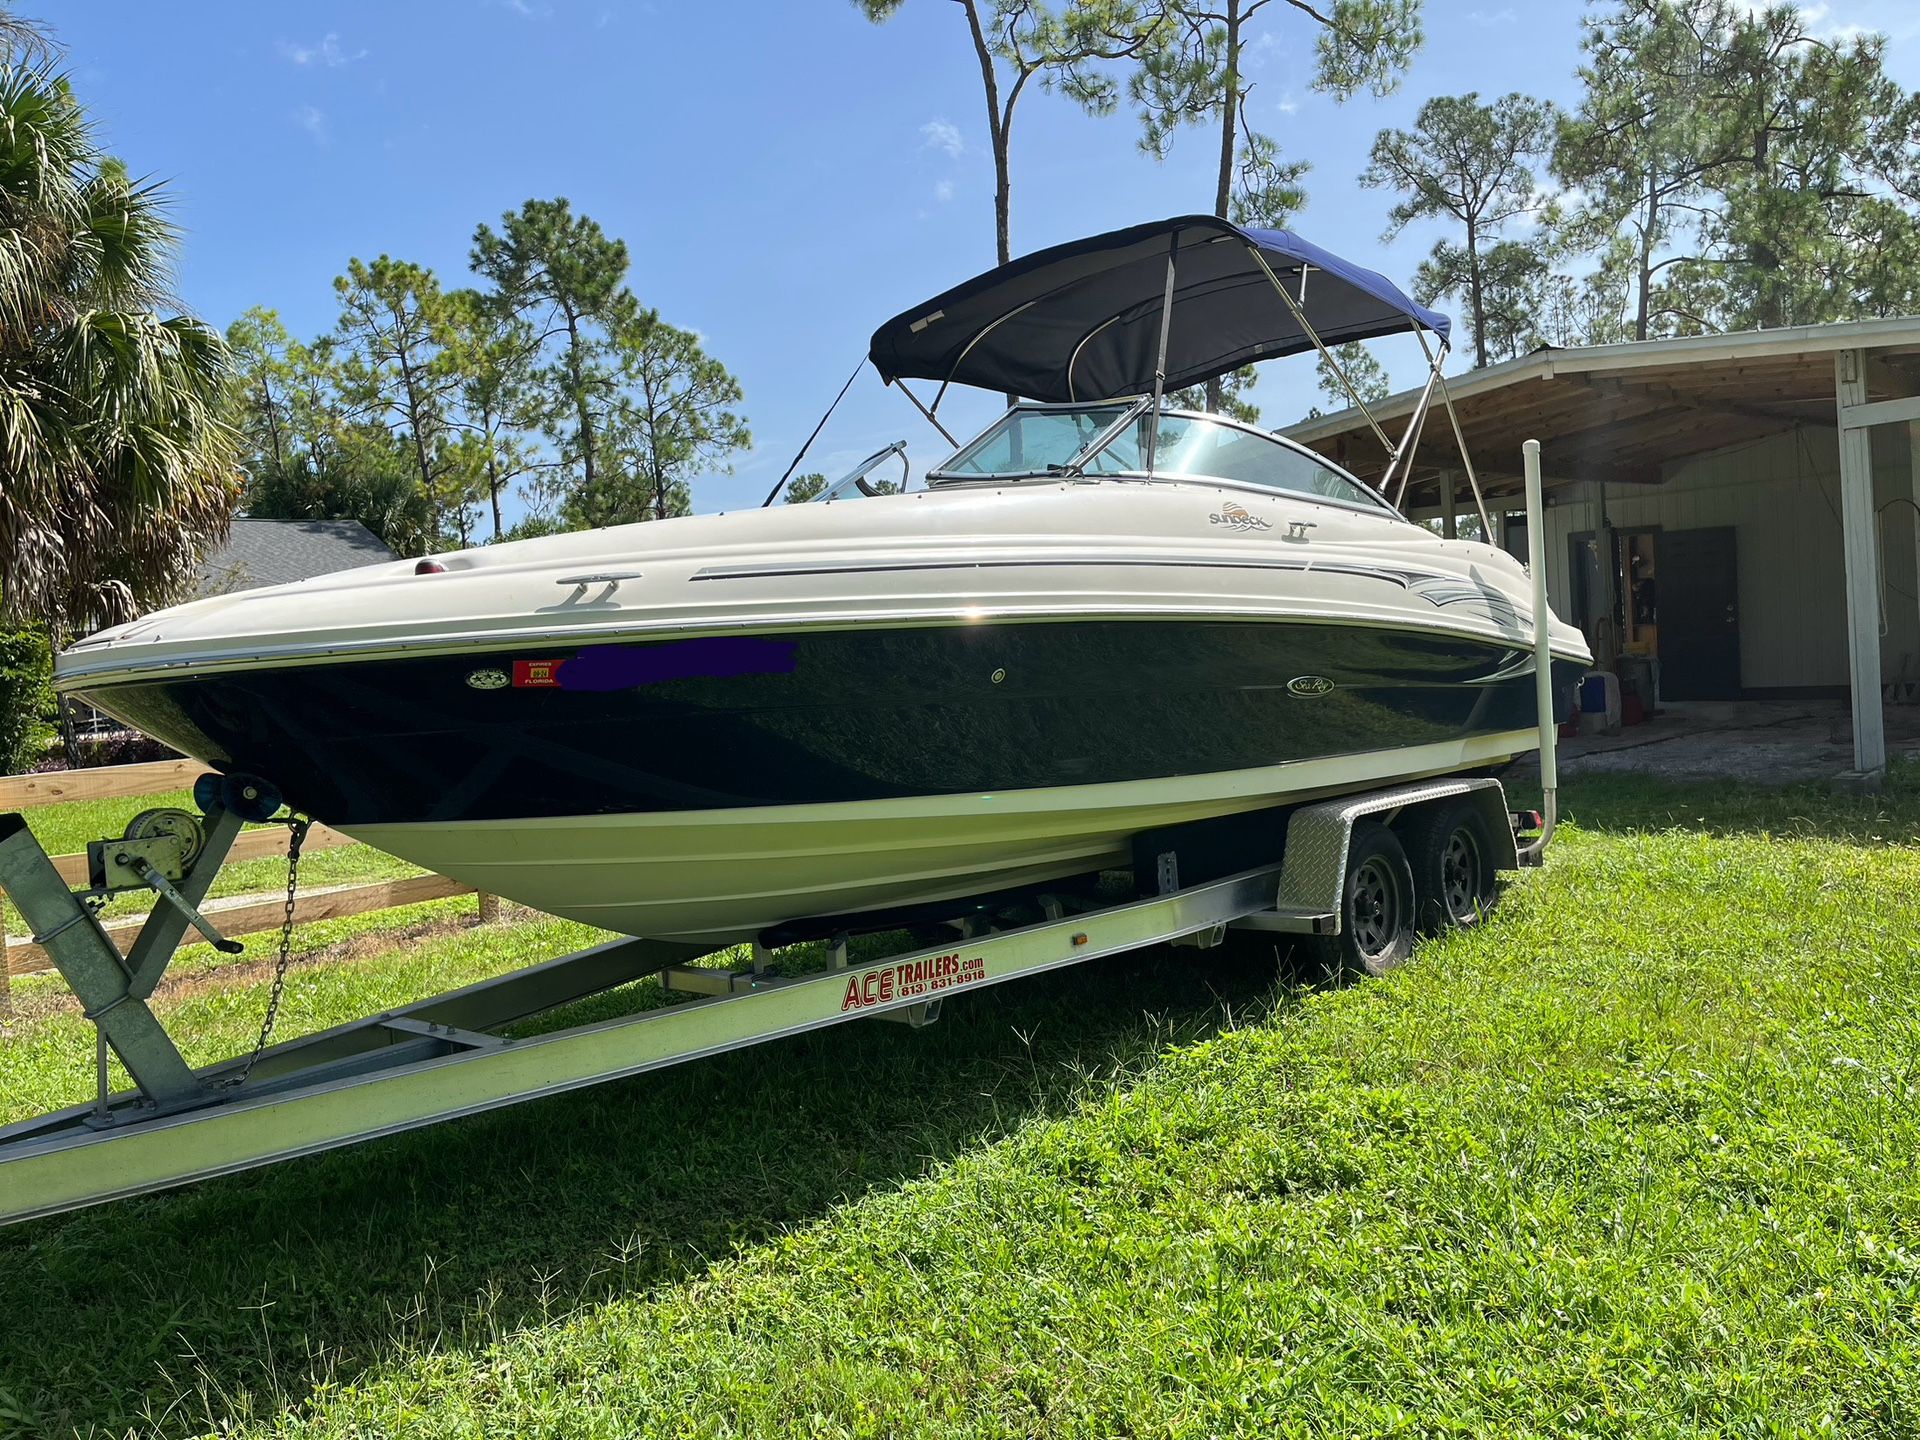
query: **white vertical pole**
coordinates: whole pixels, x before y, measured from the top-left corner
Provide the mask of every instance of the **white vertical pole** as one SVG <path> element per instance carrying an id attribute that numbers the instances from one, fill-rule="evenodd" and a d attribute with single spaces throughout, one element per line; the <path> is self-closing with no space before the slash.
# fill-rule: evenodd
<path id="1" fill-rule="evenodd" d="M 1534 620 L 1534 652 L 1540 772 L 1543 794 L 1543 827 L 1533 852 L 1537 859 L 1551 838 L 1557 817 L 1557 727 L 1552 686 L 1550 635 L 1551 617 L 1547 583 L 1546 546 L 1540 441 L 1531 439 L 1523 444 L 1530 577 Z"/>
<path id="2" fill-rule="evenodd" d="M 1857 349 L 1837 352 L 1835 359 L 1839 436 L 1840 479 L 1855 770 L 1867 776 L 1883 776 L 1887 764 L 1882 706 L 1879 622 L 1880 579 L 1869 428 L 1847 426 L 1849 408 L 1867 403 L 1866 352 Z"/>
<path id="3" fill-rule="evenodd" d="M 1908 423 L 1909 451 L 1909 519 L 1912 530 L 1914 554 L 1914 570 L 1916 602 L 1916 646 L 1920 648 L 1920 421 Z"/>

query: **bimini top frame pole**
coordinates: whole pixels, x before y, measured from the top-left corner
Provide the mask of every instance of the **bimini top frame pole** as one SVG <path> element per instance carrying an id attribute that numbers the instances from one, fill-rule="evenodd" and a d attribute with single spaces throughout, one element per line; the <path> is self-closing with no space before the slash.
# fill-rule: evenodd
<path id="1" fill-rule="evenodd" d="M 1396 452 L 1394 443 L 1373 415 L 1349 378 L 1345 369 L 1323 340 L 1300 306 L 1292 297 L 1258 248 L 1251 245 L 1247 248 L 1304 333 L 1338 379 L 1390 456 Z M 1302 275 L 1304 294 L 1304 269 Z"/>
<path id="2" fill-rule="evenodd" d="M 1444 377 L 1436 366 L 1435 371 L 1443 404 L 1449 417 L 1456 445 L 1464 466 L 1482 527 L 1482 538 L 1485 543 L 1494 544 L 1495 538 L 1483 493 L 1473 466 L 1470 453 L 1462 432 L 1462 427 Z"/>
<path id="3" fill-rule="evenodd" d="M 1146 473 L 1150 480 L 1154 473 L 1165 386 L 1167 357 L 1176 285 L 1179 233 L 1176 229 L 1170 237 L 1166 263 L 1165 287 L 1162 298 L 1150 418 L 1144 457 Z M 1069 373 L 1073 362 L 1069 359 Z M 1067 379 L 1071 387 L 1071 373 Z"/>

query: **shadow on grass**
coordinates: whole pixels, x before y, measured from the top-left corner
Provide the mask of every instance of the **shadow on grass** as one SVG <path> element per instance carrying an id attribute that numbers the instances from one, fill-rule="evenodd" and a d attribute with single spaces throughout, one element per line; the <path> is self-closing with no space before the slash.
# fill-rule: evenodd
<path id="1" fill-rule="evenodd" d="M 1864 794 L 1845 793 L 1822 781 L 1775 788 L 1739 782 L 1678 782 L 1647 775 L 1583 774 L 1564 777 L 1560 793 L 1560 814 L 1584 830 L 1619 832 L 1684 828 L 1714 835 L 1805 835 L 1859 843 L 1920 843 L 1920 762 L 1909 761 L 1893 766 L 1881 791 Z M 1536 777 L 1509 780 L 1510 802 L 1522 806 L 1538 805 L 1540 793 Z"/>
<path id="2" fill-rule="evenodd" d="M 672 1281 L 872 1189 L 901 1183 L 1032 1118 L 1057 1114 L 1162 1050 L 1269 1009 L 1283 993 L 1270 946 L 1202 951 L 1163 949 L 1091 963 L 951 1002 L 937 1025 L 918 1031 L 886 1023 L 857 1023 L 236 1177 L 0 1232 L 0 1433 L 202 1431 L 243 1403 L 268 1413 L 425 1345 L 472 1346 L 595 1300 Z"/>

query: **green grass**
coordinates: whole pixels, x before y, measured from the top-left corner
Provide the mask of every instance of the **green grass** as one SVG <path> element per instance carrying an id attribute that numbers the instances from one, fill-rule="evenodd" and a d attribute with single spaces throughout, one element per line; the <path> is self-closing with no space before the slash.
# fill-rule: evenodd
<path id="1" fill-rule="evenodd" d="M 1257 950 L 1135 954 L 963 998 L 930 1030 L 862 1023 L 206 1185 L 0 1232 L 0 1431 L 468 1435 L 1916 1435 L 1920 1426 L 1920 777 L 1910 769 L 1883 798 L 1585 779 L 1567 789 L 1568 826 L 1547 870 L 1520 879 L 1488 926 L 1431 943 L 1384 982 L 1303 990 Z M 578 929 L 542 920 L 295 975 L 290 1021 L 303 1029 L 578 943 Z M 0 1104 L 11 1114 L 86 1091 L 78 1023 L 56 1016 L 0 1046 Z M 180 1002 L 198 1059 L 249 1037 L 256 988 Z"/>

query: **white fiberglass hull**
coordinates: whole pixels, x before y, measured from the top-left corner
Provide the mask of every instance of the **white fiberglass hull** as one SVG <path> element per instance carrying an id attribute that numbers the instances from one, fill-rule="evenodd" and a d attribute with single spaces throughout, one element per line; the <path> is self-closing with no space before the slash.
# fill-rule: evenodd
<path id="1" fill-rule="evenodd" d="M 1144 830 L 1503 762 L 1536 744 L 1534 731 L 1517 731 L 1417 747 L 1372 752 L 1209 775 L 1040 790 L 646 815 L 557 816 L 549 819 L 348 827 L 354 837 L 487 892 L 507 895 L 535 908 L 623 933 L 706 942 L 737 941 L 796 918 L 939 902 L 1128 864 L 1130 837 Z"/>

